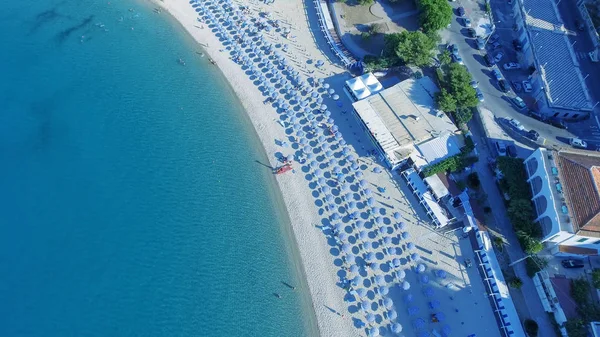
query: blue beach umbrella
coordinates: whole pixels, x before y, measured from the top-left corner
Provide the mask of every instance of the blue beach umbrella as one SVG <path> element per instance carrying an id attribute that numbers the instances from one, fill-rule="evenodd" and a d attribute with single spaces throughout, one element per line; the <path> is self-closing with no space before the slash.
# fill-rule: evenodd
<path id="1" fill-rule="evenodd" d="M 399 220 L 401 218 L 401 214 L 398 212 L 394 212 L 393 215 L 394 219 Z"/>
<path id="2" fill-rule="evenodd" d="M 403 232 L 401 235 L 403 239 L 408 239 L 410 236 L 408 232 Z"/>
<path id="3" fill-rule="evenodd" d="M 365 259 L 365 260 L 369 262 L 374 261 L 376 257 L 375 254 L 376 253 L 370 252 L 366 254 Z"/>
<path id="4" fill-rule="evenodd" d="M 365 188 L 367 189 L 363 189 L 365 190 L 363 191 L 365 195 L 369 196 L 372 195 L 372 190 L 369 188 Z"/>
<path id="5" fill-rule="evenodd" d="M 392 265 L 395 267 L 399 267 L 401 266 L 401 262 L 400 259 L 396 258 L 395 257 L 392 261 Z"/>
<path id="6" fill-rule="evenodd" d="M 403 326 L 398 323 L 393 323 L 391 326 L 391 331 L 396 334 L 397 334 L 401 333 L 403 329 L 402 327 Z"/>
<path id="7" fill-rule="evenodd" d="M 391 309 L 393 306 L 393 301 L 389 298 L 387 297 L 383 299 L 383 304 L 387 309 Z"/>
<path id="8" fill-rule="evenodd" d="M 352 251 L 352 247 L 348 244 L 343 244 L 342 246 L 342 250 L 346 253 L 350 253 Z"/>
<path id="9" fill-rule="evenodd" d="M 347 262 L 352 264 L 355 263 L 355 259 L 356 259 L 354 255 L 353 254 L 349 254 L 346 256 L 346 260 Z"/>
<path id="10" fill-rule="evenodd" d="M 363 243 L 363 249 L 366 250 L 371 250 L 372 248 L 372 243 L 369 241 L 367 241 Z M 371 260 L 374 260 L 374 254 L 373 257 Z"/>
<path id="11" fill-rule="evenodd" d="M 364 298 L 367 294 L 367 290 L 363 288 L 360 288 L 356 290 L 357 295 L 362 298 L 363 296 Z M 355 265 L 353 265 L 353 266 L 359 268 Z"/>
<path id="12" fill-rule="evenodd" d="M 355 273 L 359 272 L 359 267 L 356 265 L 354 264 L 350 266 L 349 270 L 351 273 Z"/>
<path id="13" fill-rule="evenodd" d="M 407 281 L 403 281 L 402 285 L 402 289 L 405 290 L 405 291 L 410 289 L 410 283 Z"/>
<path id="14" fill-rule="evenodd" d="M 442 270 L 438 270 L 437 269 L 436 274 L 439 278 L 445 279 L 447 275 L 446 271 Z"/>
<path id="15" fill-rule="evenodd" d="M 376 275 L 375 277 L 375 281 L 378 285 L 382 286 L 386 284 L 385 279 L 383 275 Z"/>
<path id="16" fill-rule="evenodd" d="M 375 201 L 373 197 L 369 197 L 368 199 L 367 197 L 367 205 L 372 206 L 375 204 Z"/>
<path id="17" fill-rule="evenodd" d="M 421 273 L 425 272 L 426 268 L 426 266 L 425 265 L 421 263 L 422 264 L 418 264 L 417 268 L 417 272 L 420 273 Z"/>
<path id="18" fill-rule="evenodd" d="M 413 253 L 410 255 L 411 259 L 411 260 L 416 261 L 420 260 L 420 255 L 416 253 Z"/>
<path id="19" fill-rule="evenodd" d="M 427 275 L 421 275 L 421 282 L 424 284 L 428 284 L 429 282 L 429 276 Z"/>
<path id="20" fill-rule="evenodd" d="M 372 327 L 368 329 L 368 336 L 371 337 L 378 337 L 380 334 L 379 329 L 375 327 Z"/>
<path id="21" fill-rule="evenodd" d="M 388 318 L 388 319 L 393 320 L 397 318 L 398 316 L 396 311 L 394 310 L 389 310 L 387 314 Z"/>
<path id="22" fill-rule="evenodd" d="M 398 229 L 403 230 L 406 228 L 406 224 L 404 222 L 400 222 L 398 225 Z"/>
<path id="23" fill-rule="evenodd" d="M 381 286 L 379 289 L 379 293 L 383 296 L 387 295 L 389 292 L 389 288 L 386 286 Z"/>
<path id="24" fill-rule="evenodd" d="M 321 186 L 326 184 L 326 180 L 323 178 L 318 178 L 318 181 L 317 181 L 320 186 L 321 184 Z"/>
<path id="25" fill-rule="evenodd" d="M 362 220 L 358 220 L 356 223 L 356 227 L 360 229 L 364 228 L 365 224 L 366 223 Z"/>
<path id="26" fill-rule="evenodd" d="M 367 321 L 370 323 L 376 322 L 375 321 L 375 315 L 372 313 L 368 313 L 366 316 Z"/>
<path id="27" fill-rule="evenodd" d="M 411 242 L 410 242 L 407 244 L 407 248 L 410 250 L 414 249 L 415 248 L 415 244 Z"/>
<path id="28" fill-rule="evenodd" d="M 352 170 L 358 170 L 359 168 L 358 164 L 354 163 L 352 163 L 351 166 Z"/>
<path id="29" fill-rule="evenodd" d="M 375 262 L 373 262 L 372 264 L 371 262 L 370 268 L 375 271 L 379 271 L 380 270 L 380 266 L 379 263 Z"/>
<path id="30" fill-rule="evenodd" d="M 356 275 L 352 280 L 352 284 L 355 286 L 357 286 L 361 284 L 363 279 L 362 278 L 360 275 Z"/>
<path id="31" fill-rule="evenodd" d="M 412 303 L 414 300 L 414 296 L 411 294 L 409 293 L 404 295 L 404 301 L 407 303 Z"/>

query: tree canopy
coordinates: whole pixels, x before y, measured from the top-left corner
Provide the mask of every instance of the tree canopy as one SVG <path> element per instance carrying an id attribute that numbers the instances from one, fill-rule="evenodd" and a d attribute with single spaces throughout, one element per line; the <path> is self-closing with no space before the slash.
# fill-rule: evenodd
<path id="1" fill-rule="evenodd" d="M 451 23 L 452 15 L 452 9 L 447 0 L 418 0 L 418 6 L 421 12 L 419 17 L 422 29 L 426 33 L 438 31 L 446 27 Z"/>
<path id="2" fill-rule="evenodd" d="M 394 50 L 397 56 L 407 64 L 414 65 L 419 67 L 429 65 L 432 59 L 434 50 L 436 47 L 436 42 L 428 36 L 419 31 L 410 32 L 408 31 L 404 31 L 400 33 L 388 34 L 393 36 L 386 36 L 386 45 L 389 43 L 390 47 L 395 43 Z"/>
<path id="3" fill-rule="evenodd" d="M 446 84 L 448 92 L 455 98 L 458 108 L 464 108 L 475 107 L 479 102 L 474 88 L 469 84 L 472 80 L 471 75 L 465 67 L 457 63 L 451 63 L 448 67 L 446 73 Z"/>
<path id="4" fill-rule="evenodd" d="M 439 92 L 437 93 L 435 98 L 439 109 L 443 111 L 448 112 L 455 111 L 457 107 L 456 105 L 456 101 L 452 95 L 444 88 L 441 88 Z"/>

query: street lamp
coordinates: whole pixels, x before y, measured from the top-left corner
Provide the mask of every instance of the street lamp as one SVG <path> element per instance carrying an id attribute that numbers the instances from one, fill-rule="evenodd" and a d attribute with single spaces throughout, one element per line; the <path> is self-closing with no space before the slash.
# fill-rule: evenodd
<path id="1" fill-rule="evenodd" d="M 515 261 L 509 264 L 509 267 L 511 267 L 516 264 L 525 260 L 528 258 L 535 256 L 533 255 L 526 255 L 526 256 Z"/>

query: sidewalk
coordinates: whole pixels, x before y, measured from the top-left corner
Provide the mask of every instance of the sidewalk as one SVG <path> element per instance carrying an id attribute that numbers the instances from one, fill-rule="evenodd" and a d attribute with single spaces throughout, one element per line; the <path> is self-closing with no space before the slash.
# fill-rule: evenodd
<path id="1" fill-rule="evenodd" d="M 475 165 L 475 170 L 479 175 L 483 190 L 487 193 L 489 205 L 493 211 L 493 215 L 495 222 L 495 226 L 488 226 L 493 230 L 503 235 L 507 243 L 504 248 L 512 262 L 525 256 L 519 245 L 516 235 L 507 217 L 506 210 L 503 199 L 485 159 L 493 156 L 486 142 L 480 142 L 486 137 L 481 133 L 481 128 L 477 121 L 474 120 L 470 122 L 470 129 L 477 143 L 477 150 L 480 154 L 480 159 Z M 541 303 L 532 280 L 526 273 L 524 261 L 513 266 L 515 275 L 523 280 L 523 287 L 519 290 L 511 289 L 511 294 L 514 294 L 514 302 L 521 319 L 531 318 L 537 322 L 539 326 L 539 336 L 556 336 L 554 329 L 548 315 L 544 310 Z"/>

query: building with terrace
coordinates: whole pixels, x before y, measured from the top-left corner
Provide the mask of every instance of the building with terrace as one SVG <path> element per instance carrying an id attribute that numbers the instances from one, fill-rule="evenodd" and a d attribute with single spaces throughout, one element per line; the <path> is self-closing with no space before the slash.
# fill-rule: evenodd
<path id="1" fill-rule="evenodd" d="M 418 170 L 452 156 L 459 154 L 464 141 L 457 128 L 451 120 L 442 112 L 434 109 L 434 96 L 438 89 L 432 80 L 428 77 L 417 79 L 409 79 L 357 101 L 353 105 L 354 113 L 360 125 L 366 132 L 383 161 L 393 170 L 398 168 L 410 160 Z"/>
<path id="2" fill-rule="evenodd" d="M 525 166 L 531 188 L 536 216 L 535 220 L 541 227 L 543 235 L 542 240 L 555 255 L 597 255 L 600 248 L 600 155 L 594 154 L 584 154 L 568 152 L 557 152 L 539 148 L 530 155 L 525 161 Z"/>
<path id="3" fill-rule="evenodd" d="M 582 74 L 573 47 L 568 38 L 569 33 L 565 28 L 557 7 L 555 1 L 537 0 L 520 0 L 515 3 L 515 17 L 519 26 L 518 39 L 523 47 L 519 62 L 532 68 L 530 79 L 533 89 L 532 96 L 536 99 L 534 108 L 549 117 L 568 118 L 582 118 L 589 114 L 593 109 L 592 99 L 584 80 L 590 74 Z"/>
<path id="4" fill-rule="evenodd" d="M 376 77 L 372 73 L 368 73 L 361 76 L 355 77 L 345 82 L 345 90 L 351 97 L 355 101 L 361 100 L 379 92 L 384 89 L 382 85 Z"/>

